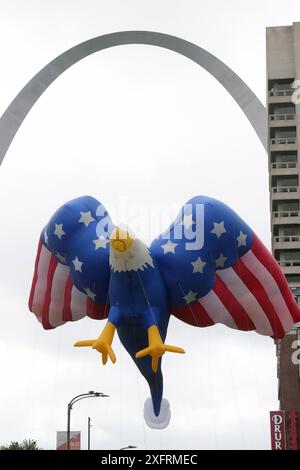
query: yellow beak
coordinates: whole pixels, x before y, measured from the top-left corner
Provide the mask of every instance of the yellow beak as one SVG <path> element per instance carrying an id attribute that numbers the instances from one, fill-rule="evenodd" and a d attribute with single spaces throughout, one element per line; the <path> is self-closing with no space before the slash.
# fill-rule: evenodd
<path id="1" fill-rule="evenodd" d="M 132 246 L 133 240 L 129 234 L 128 229 L 123 227 L 116 227 L 111 234 L 110 239 L 110 243 L 113 248 L 120 252 L 124 252 Z"/>

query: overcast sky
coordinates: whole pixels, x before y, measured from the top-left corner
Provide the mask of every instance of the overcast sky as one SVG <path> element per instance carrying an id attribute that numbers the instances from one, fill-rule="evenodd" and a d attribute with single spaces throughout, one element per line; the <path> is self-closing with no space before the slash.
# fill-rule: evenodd
<path id="1" fill-rule="evenodd" d="M 125 222 L 148 243 L 158 233 L 129 212 L 137 204 L 148 209 L 160 203 L 173 204 L 179 209 L 190 197 L 200 194 L 216 197 L 227 203 L 249 223 L 266 245 L 270 247 L 267 156 L 251 126 L 237 105 L 218 82 L 196 64 L 175 53 L 151 46 L 131 45 L 110 49 L 88 57 L 68 70 L 44 93 L 25 120 L 7 154 L 0 171 L 0 264 L 0 301 L 1 323 L 0 346 L 1 376 L 0 403 L 0 444 L 34 437 L 43 448 L 55 448 L 56 430 L 66 430 L 67 403 L 74 395 L 91 390 L 105 391 L 111 398 L 85 400 L 75 405 L 72 415 L 72 430 L 82 430 L 83 449 L 86 445 L 87 416 L 92 418 L 92 448 L 120 448 L 129 444 L 148 449 L 238 449 L 269 448 L 269 411 L 278 407 L 275 350 L 272 340 L 254 333 L 232 331 L 221 326 L 198 330 L 171 317 L 167 342 L 186 348 L 186 356 L 166 355 L 163 361 L 165 395 L 171 403 L 172 415 L 170 426 L 164 431 L 149 430 L 143 420 L 143 404 L 148 395 L 147 385 L 116 336 L 113 344 L 118 363 L 103 366 L 95 351 L 72 348 L 76 340 L 97 337 L 104 323 L 86 319 L 45 332 L 27 307 L 39 233 L 54 211 L 63 203 L 75 197 L 90 194 L 107 206 L 115 223 Z M 242 2 L 238 0 L 118 0 L 0 0 L 0 115 L 31 77 L 51 60 L 70 47 L 95 36 L 122 30 L 151 30 L 179 36 L 208 50 L 232 68 L 265 103 L 265 26 L 289 25 L 300 20 L 299 0 Z M 166 215 L 164 229 L 173 219 Z"/>

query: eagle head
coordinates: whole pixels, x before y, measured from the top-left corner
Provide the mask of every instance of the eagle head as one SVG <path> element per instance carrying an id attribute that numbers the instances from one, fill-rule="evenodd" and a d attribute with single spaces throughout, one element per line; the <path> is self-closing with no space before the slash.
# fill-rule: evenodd
<path id="1" fill-rule="evenodd" d="M 146 244 L 137 238 L 127 226 L 121 225 L 123 226 L 116 227 L 112 232 L 110 236 L 110 265 L 113 271 L 118 271 L 118 272 L 135 270 L 133 271 L 142 270 L 149 266 L 154 267 L 153 260 L 151 256 L 150 251 Z"/>

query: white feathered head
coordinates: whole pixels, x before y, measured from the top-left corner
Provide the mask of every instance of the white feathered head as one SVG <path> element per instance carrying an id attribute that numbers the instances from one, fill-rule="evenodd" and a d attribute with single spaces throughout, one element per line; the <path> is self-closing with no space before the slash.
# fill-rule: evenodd
<path id="1" fill-rule="evenodd" d="M 143 270 L 149 266 L 154 267 L 153 261 L 148 247 L 140 240 L 125 226 L 119 226 L 114 229 L 110 237 L 110 265 L 113 271 L 119 272 Z"/>

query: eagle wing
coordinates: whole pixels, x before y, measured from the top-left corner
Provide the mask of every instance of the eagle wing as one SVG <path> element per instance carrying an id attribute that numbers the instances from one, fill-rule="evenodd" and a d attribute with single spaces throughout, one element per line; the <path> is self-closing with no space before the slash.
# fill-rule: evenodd
<path id="1" fill-rule="evenodd" d="M 29 301 L 29 310 L 34 313 L 45 329 L 51 329 L 70 321 L 74 321 L 87 316 L 96 319 L 106 318 L 108 313 L 108 291 L 110 275 L 109 258 L 109 237 L 114 227 L 105 207 L 95 199 L 89 196 L 83 196 L 66 203 L 56 211 L 42 232 L 39 241 L 32 284 Z"/>
<path id="2" fill-rule="evenodd" d="M 151 251 L 158 265 L 166 285 L 171 313 L 185 322 L 195 326 L 204 327 L 219 323 L 241 330 L 255 330 L 260 334 L 281 338 L 292 328 L 293 324 L 300 321 L 299 308 L 294 299 L 281 269 L 274 258 L 247 224 L 231 209 L 220 201 L 205 196 L 197 196 L 186 203 L 169 229 L 152 242 Z"/>

